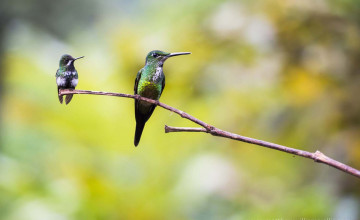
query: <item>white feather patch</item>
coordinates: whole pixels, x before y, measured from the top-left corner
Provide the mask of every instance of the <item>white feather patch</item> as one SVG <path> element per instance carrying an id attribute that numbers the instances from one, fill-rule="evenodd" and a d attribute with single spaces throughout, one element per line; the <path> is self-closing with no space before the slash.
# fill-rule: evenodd
<path id="1" fill-rule="evenodd" d="M 155 83 L 159 78 L 161 74 L 162 68 L 162 67 L 157 67 L 154 75 L 152 79 Z"/>
<path id="2" fill-rule="evenodd" d="M 76 87 L 78 83 L 78 79 L 74 79 L 76 78 L 72 79 L 71 84 L 73 87 Z"/>
<path id="3" fill-rule="evenodd" d="M 63 73 L 64 75 L 65 76 L 69 76 L 74 74 L 70 71 L 67 71 Z"/>
<path id="4" fill-rule="evenodd" d="M 56 80 L 57 85 L 60 86 L 65 86 L 66 83 L 66 79 L 62 77 L 57 77 Z"/>

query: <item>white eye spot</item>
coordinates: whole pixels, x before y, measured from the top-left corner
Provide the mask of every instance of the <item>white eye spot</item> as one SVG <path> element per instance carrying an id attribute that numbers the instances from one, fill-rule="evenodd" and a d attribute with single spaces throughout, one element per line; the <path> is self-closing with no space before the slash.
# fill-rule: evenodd
<path id="1" fill-rule="evenodd" d="M 71 63 L 72 61 L 73 60 L 69 60 L 67 64 L 68 67 Z"/>

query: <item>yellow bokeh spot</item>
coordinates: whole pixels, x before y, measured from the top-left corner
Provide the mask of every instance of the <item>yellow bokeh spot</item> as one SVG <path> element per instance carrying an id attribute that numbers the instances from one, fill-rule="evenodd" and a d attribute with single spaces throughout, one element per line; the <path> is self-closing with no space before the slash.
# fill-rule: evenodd
<path id="1" fill-rule="evenodd" d="M 286 85 L 285 85 L 287 92 L 288 90 L 289 99 L 297 105 L 306 105 L 315 100 L 323 93 L 326 82 L 323 78 L 318 75 L 309 72 L 302 69 L 295 69 L 290 72 L 288 77 L 286 80 Z"/>

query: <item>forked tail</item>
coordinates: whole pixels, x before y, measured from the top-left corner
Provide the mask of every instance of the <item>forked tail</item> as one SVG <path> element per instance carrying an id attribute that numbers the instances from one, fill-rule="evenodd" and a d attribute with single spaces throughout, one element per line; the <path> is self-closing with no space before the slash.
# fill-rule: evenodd
<path id="1" fill-rule="evenodd" d="M 72 100 L 73 96 L 73 94 L 68 94 L 70 95 L 66 95 L 65 101 L 66 105 Z"/>
<path id="2" fill-rule="evenodd" d="M 60 95 L 60 89 L 62 89 L 58 87 L 57 92 L 58 90 L 58 97 L 61 105 L 63 102 L 63 97 L 64 96 Z"/>

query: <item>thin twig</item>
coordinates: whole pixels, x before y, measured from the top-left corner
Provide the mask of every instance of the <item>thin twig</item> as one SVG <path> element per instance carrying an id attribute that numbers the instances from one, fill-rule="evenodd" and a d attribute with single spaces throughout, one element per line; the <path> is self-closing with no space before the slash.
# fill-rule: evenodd
<path id="1" fill-rule="evenodd" d="M 204 128 L 180 127 L 173 127 L 165 125 L 165 133 L 176 132 L 200 132 L 209 133 L 215 136 L 223 137 L 265 147 L 276 150 L 281 151 L 306 158 L 314 160 L 315 162 L 322 163 L 326 164 L 342 171 L 357 177 L 360 178 L 360 171 L 356 169 L 344 164 L 337 161 L 325 155 L 319 151 L 313 153 L 272 143 L 256 139 L 243 136 L 219 129 L 204 122 L 180 110 L 174 108 L 170 106 L 159 102 L 159 101 L 146 98 L 142 97 L 138 95 L 133 95 L 120 93 L 100 92 L 96 91 L 80 90 L 70 90 L 67 89 L 58 91 L 60 95 L 75 94 L 84 94 L 101 95 L 122 97 L 135 99 L 145 101 L 157 105 L 161 107 L 177 114 L 203 127 Z"/>

